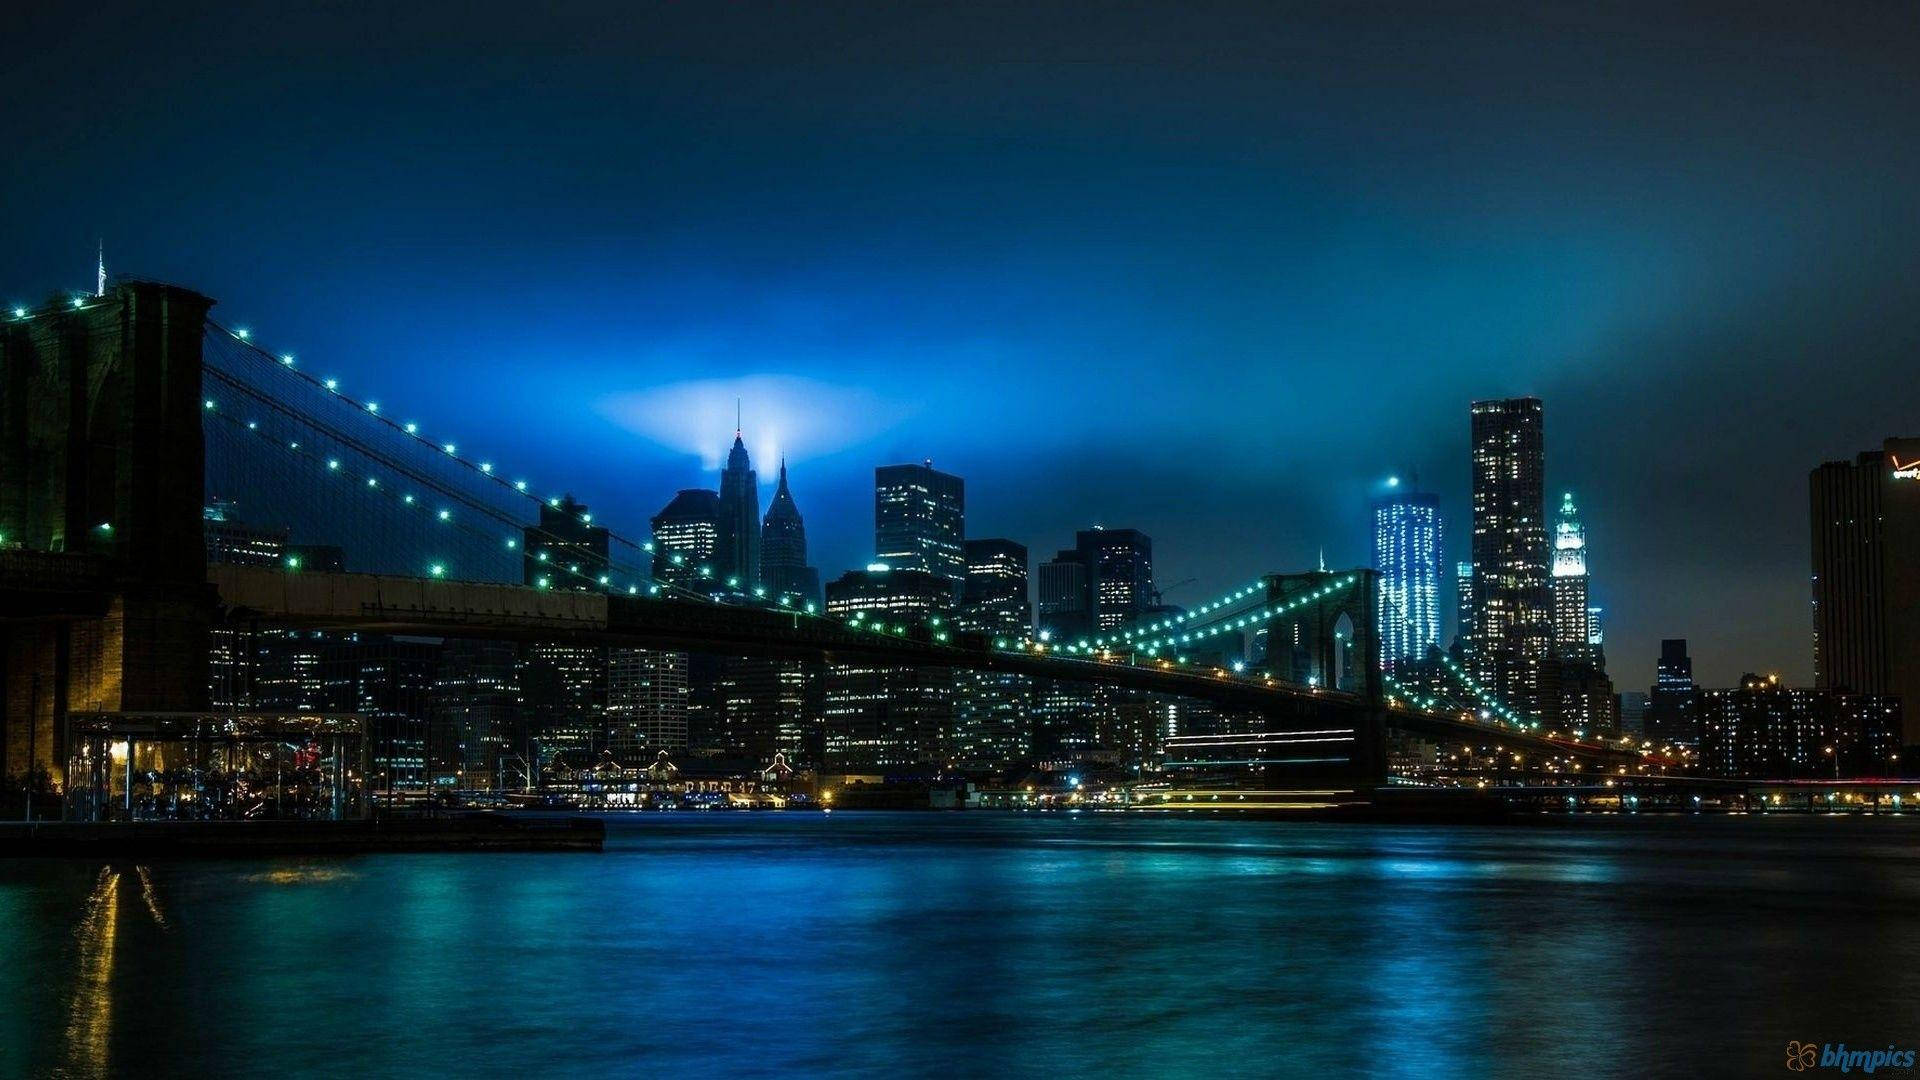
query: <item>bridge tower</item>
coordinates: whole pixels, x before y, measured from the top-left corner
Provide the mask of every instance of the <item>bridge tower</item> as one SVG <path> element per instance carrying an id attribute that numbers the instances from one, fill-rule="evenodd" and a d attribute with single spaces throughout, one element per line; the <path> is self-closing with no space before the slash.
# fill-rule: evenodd
<path id="1" fill-rule="evenodd" d="M 1269 625 L 1266 663 L 1277 679 L 1354 693 L 1376 703 L 1382 700 L 1381 647 L 1377 636 L 1378 574 L 1370 569 L 1269 574 L 1264 578 L 1268 603 L 1285 605 L 1319 591 L 1326 595 Z"/>
<path id="2" fill-rule="evenodd" d="M 211 299 L 185 289 L 152 282 L 127 282 L 98 295 L 60 298 L 21 317 L 0 312 L 0 758 L 8 775 L 22 773 L 31 759 L 58 779 L 66 753 L 58 743 L 68 711 L 196 710 L 207 706 L 207 630 L 214 604 L 206 579 L 203 513 L 205 479 L 201 379 L 203 333 Z"/>

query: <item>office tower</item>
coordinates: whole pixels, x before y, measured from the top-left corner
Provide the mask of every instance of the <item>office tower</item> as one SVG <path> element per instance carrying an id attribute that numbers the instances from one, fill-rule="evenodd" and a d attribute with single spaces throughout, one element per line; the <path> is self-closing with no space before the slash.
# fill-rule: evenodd
<path id="1" fill-rule="evenodd" d="M 1564 657 L 1585 657 L 1589 653 L 1591 633 L 1585 530 L 1579 518 L 1571 492 L 1566 492 L 1559 508 L 1553 534 L 1553 556 L 1551 579 L 1553 641 L 1555 652 Z"/>
<path id="2" fill-rule="evenodd" d="M 676 590 L 703 593 L 710 592 L 714 579 L 714 565 L 718 551 L 721 508 L 719 494 L 708 489 L 682 489 L 651 521 L 653 544 L 653 575 L 656 581 Z"/>
<path id="3" fill-rule="evenodd" d="M 1029 677 L 980 669 L 955 672 L 955 757 L 963 766 L 992 769 L 1029 756 L 1031 749 L 1029 718 L 1033 687 Z M 1024 545 L 1005 539 L 966 540 L 965 546 L 968 568 L 966 587 L 954 621 L 959 630 L 1016 642 L 1031 635 L 1032 609 L 1029 597 L 1028 552 Z"/>
<path id="4" fill-rule="evenodd" d="M 337 633 L 321 649 L 321 667 L 329 711 L 358 713 L 365 723 L 371 767 L 370 789 L 375 792 L 424 789 L 427 784 L 427 754 L 435 678 L 439 668 L 441 641 L 434 639 L 400 638 L 377 634 Z"/>
<path id="5" fill-rule="evenodd" d="M 1621 691 L 1618 696 L 1617 711 L 1622 732 L 1637 738 L 1643 739 L 1647 737 L 1646 718 L 1650 701 L 1649 694 L 1636 691 Z"/>
<path id="6" fill-rule="evenodd" d="M 442 643 L 433 684 L 427 754 L 428 770 L 433 783 L 447 787 L 480 789 L 496 787 L 501 758 L 508 756 L 537 765 L 516 684 L 519 657 L 510 643 L 449 639 Z"/>
<path id="7" fill-rule="evenodd" d="M 792 606 L 805 610 L 810 604 L 817 608 L 822 601 L 818 571 L 808 564 L 806 535 L 803 519 L 790 493 L 787 467 L 783 459 L 780 467 L 778 487 L 762 524 L 760 553 L 761 563 L 761 583 L 775 602 L 784 597 L 792 597 Z"/>
<path id="8" fill-rule="evenodd" d="M 1456 619 L 1455 652 L 1460 654 L 1473 638 L 1473 565 L 1470 560 L 1456 563 L 1455 591 L 1456 595 Z"/>
<path id="9" fill-rule="evenodd" d="M 1815 686 L 1900 699 L 1905 720 L 1902 744 L 1920 746 L 1920 559 L 1914 556 L 1920 549 L 1920 438 L 1888 438 L 1879 450 L 1859 453 L 1853 462 L 1827 462 L 1810 473 Z"/>
<path id="10" fill-rule="evenodd" d="M 1062 550 L 1038 567 L 1038 628 L 1047 640 L 1068 641 L 1093 635 L 1094 621 L 1089 590 L 1089 570 L 1082 552 L 1075 550 Z"/>
<path id="11" fill-rule="evenodd" d="M 1552 631 L 1549 595 L 1549 552 L 1544 515 L 1544 452 L 1543 405 L 1538 398 L 1475 401 L 1471 406 L 1472 486 L 1473 633 L 1468 649 L 1475 674 L 1511 708 L 1538 716 L 1551 705 L 1546 692 Z"/>
<path id="12" fill-rule="evenodd" d="M 929 463 L 882 466 L 875 470 L 876 561 L 892 568 L 930 573 L 948 579 L 956 599 L 964 586 L 967 568 L 964 552 L 964 482 L 960 477 L 937 471 Z"/>
<path id="13" fill-rule="evenodd" d="M 955 620 L 960 628 L 1017 640 L 1029 635 L 1032 623 L 1032 606 L 1029 598 L 1028 551 L 1024 545 L 1005 539 L 966 540 L 964 548 L 967 565 L 967 575 L 961 606 Z"/>
<path id="14" fill-rule="evenodd" d="M 264 643 L 287 633 L 273 629 L 259 630 L 249 626 L 214 624 L 208 630 L 208 651 L 209 705 L 215 709 L 239 709 L 255 707 L 254 680 L 257 673 L 256 660 L 262 653 Z M 287 554 L 287 530 L 257 527 L 241 521 L 232 502 L 217 500 L 203 508 L 207 562 L 272 568 L 285 565 Z"/>
<path id="15" fill-rule="evenodd" d="M 827 765 L 833 771 L 850 772 L 902 770 L 936 771 L 946 765 L 951 753 L 952 672 L 940 669 L 891 667 L 865 659 L 827 665 L 823 704 Z M 859 612 L 867 621 L 895 627 L 926 625 L 932 618 L 950 618 L 956 600 L 951 578 L 922 571 L 876 567 L 848 573 L 826 586 L 826 611 L 842 620 Z"/>
<path id="16" fill-rule="evenodd" d="M 1695 746 L 1698 739 L 1698 726 L 1696 690 L 1686 639 L 1663 639 L 1656 667 L 1656 680 L 1650 691 L 1645 717 L 1646 736 L 1660 745 Z"/>
<path id="17" fill-rule="evenodd" d="M 519 687 L 531 744 L 510 748 L 525 760 L 519 765 L 537 776 L 538 768 L 553 753 L 595 754 L 604 746 L 607 654 L 606 646 L 540 641 L 524 645 L 518 667 Z M 610 533 L 605 527 L 592 524 L 588 507 L 567 494 L 556 502 L 542 505 L 538 523 L 524 529 L 522 548 L 524 584 L 555 590 L 604 591 L 609 567 Z"/>
<path id="18" fill-rule="evenodd" d="M 1588 626 L 1588 634 L 1587 641 L 1596 656 L 1602 655 L 1604 640 L 1602 621 L 1603 608 L 1596 606 L 1591 606 L 1587 608 Z"/>
<path id="19" fill-rule="evenodd" d="M 610 533 L 605 527 L 592 525 L 587 506 L 577 501 L 569 494 L 554 502 L 542 505 L 538 524 L 524 527 L 522 545 L 523 583 L 529 586 L 559 589 L 601 590 L 604 586 L 599 579 L 608 573 Z"/>
<path id="20" fill-rule="evenodd" d="M 1096 632 L 1131 624 L 1141 619 L 1157 599 L 1154 588 L 1151 539 L 1135 529 L 1107 529 L 1097 528 L 1076 533 L 1076 548 L 1086 569 L 1088 595 L 1087 602 Z"/>
<path id="21" fill-rule="evenodd" d="M 724 587 L 731 591 L 750 592 L 760 580 L 760 512 L 758 500 L 757 478 L 739 432 L 736 428 L 736 435 L 721 475 L 715 573 Z"/>
<path id="22" fill-rule="evenodd" d="M 1437 496 L 1407 492 L 1374 501 L 1374 565 L 1379 574 L 1378 628 L 1382 666 L 1390 671 L 1425 659 L 1428 649 L 1438 644 L 1440 637 L 1440 580 L 1442 529 Z"/>
<path id="23" fill-rule="evenodd" d="M 646 764 L 658 750 L 681 751 L 688 746 L 688 659 L 686 654 L 651 650 L 617 648 L 610 651 L 607 694 L 608 750 L 621 765 Z"/>

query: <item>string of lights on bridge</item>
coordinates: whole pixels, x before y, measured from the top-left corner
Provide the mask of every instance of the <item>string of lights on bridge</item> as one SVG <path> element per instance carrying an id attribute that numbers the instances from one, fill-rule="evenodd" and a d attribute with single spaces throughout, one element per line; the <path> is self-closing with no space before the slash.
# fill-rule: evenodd
<path id="1" fill-rule="evenodd" d="M 1241 605 L 1264 596 L 1264 583 L 1257 580 L 1184 612 L 1112 634 L 1052 647 L 1056 655 L 1109 656 L 1116 652 L 1140 652 L 1164 665 L 1189 663 L 1185 655 L 1160 658 L 1160 651 L 1268 622 L 1354 584 L 1358 576 L 1350 575 L 1288 601 L 1243 611 Z M 425 436 L 417 422 L 396 420 L 377 400 L 360 400 L 342 391 L 338 378 L 317 377 L 299 368 L 293 353 L 273 353 L 260 346 L 247 328 L 228 328 L 209 320 L 209 325 L 268 362 L 363 413 L 396 434 L 514 495 L 552 511 L 562 508 L 563 498 L 534 495 L 525 479 L 507 479 L 492 461 L 461 456 L 457 442 L 437 443 Z M 555 577 L 564 574 L 581 587 L 635 595 L 670 595 L 707 603 L 722 603 L 715 595 L 656 579 L 650 567 L 644 574 L 609 560 L 609 567 L 622 569 L 625 575 L 598 574 L 575 563 L 553 565 Z M 791 592 L 769 598 L 765 587 L 753 586 L 751 594 L 795 615 L 828 618 L 856 631 L 899 638 L 914 632 L 915 623 L 871 618 L 863 611 L 838 619 Z M 350 479 L 404 507 L 429 508 L 420 498 L 371 472 L 355 475 L 343 462 L 290 439 L 280 450 L 311 460 L 328 473 Z M 1047 640 L 996 638 L 992 647 L 1004 651 L 1048 652 Z M 918 624 L 935 644 L 950 643 L 951 630 L 942 618 L 932 614 Z M 485 539 L 486 534 L 443 506 L 434 511 L 433 519 Z M 610 540 L 651 556 L 656 545 L 630 539 L 602 523 Z M 454 570 L 444 561 L 436 561 L 425 567 L 428 578 L 447 578 Z M 692 567 L 698 579 L 719 581 L 711 563 Z M 203 403 L 209 413 L 240 424 L 210 397 Z M 676 568 L 689 566 L 684 553 L 669 552 L 665 561 Z M 501 540 L 509 551 L 517 548 L 521 538 L 510 535 Z M 583 511 L 576 516 L 582 526 L 594 525 L 592 513 Z M 260 436 L 258 421 L 244 421 L 246 430 Z M 541 576 L 534 586 L 549 589 L 553 581 Z M 728 589 L 741 589 L 738 577 L 723 582 Z M 295 415 L 295 420 L 315 427 L 313 418 Z M 1509 710 L 1492 702 L 1510 721 L 1515 719 Z M 298 570 L 297 557 L 289 557 L 288 570 Z M 236 389 L 260 396 L 232 379 Z M 413 477 L 425 486 L 438 487 L 432 481 Z M 481 513 L 498 518 L 498 514 L 481 507 Z M 352 439 L 333 436 L 350 447 Z M 547 562 L 544 550 L 535 559 Z"/>

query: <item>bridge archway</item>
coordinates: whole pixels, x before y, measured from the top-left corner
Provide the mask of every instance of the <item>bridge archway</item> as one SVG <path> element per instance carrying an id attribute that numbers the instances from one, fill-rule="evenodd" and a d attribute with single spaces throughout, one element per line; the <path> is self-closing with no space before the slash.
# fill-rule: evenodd
<path id="1" fill-rule="evenodd" d="M 1308 685 L 1348 691 L 1378 703 L 1383 697 L 1377 629 L 1378 575 L 1371 568 L 1269 575 L 1264 578 L 1268 603 L 1286 606 L 1304 598 L 1313 598 L 1270 628 L 1267 667 L 1277 678 Z"/>

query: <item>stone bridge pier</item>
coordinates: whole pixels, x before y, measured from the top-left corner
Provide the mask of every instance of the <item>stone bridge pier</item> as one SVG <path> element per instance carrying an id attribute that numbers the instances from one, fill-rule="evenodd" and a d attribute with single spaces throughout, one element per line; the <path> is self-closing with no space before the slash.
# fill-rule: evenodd
<path id="1" fill-rule="evenodd" d="M 67 752 L 61 741 L 69 711 L 199 710 L 207 706 L 207 632 L 214 600 L 206 579 L 203 516 L 202 341 L 210 299 L 180 287 L 129 281 L 98 297 L 59 297 L 22 317 L 0 316 L 0 759 L 8 776 L 20 776 L 31 764 L 60 780 Z"/>

